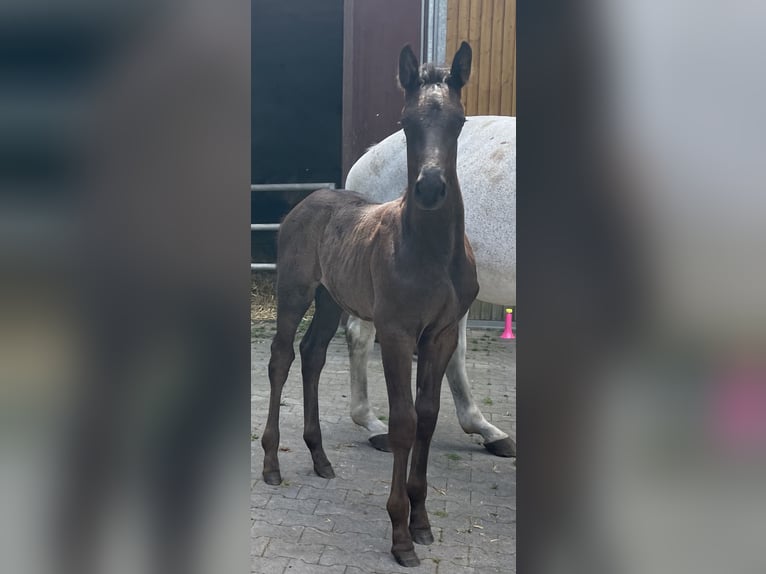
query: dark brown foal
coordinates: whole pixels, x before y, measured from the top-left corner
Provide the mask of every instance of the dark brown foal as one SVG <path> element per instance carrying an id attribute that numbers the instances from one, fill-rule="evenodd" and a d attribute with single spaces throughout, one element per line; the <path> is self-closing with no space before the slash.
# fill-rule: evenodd
<path id="1" fill-rule="evenodd" d="M 317 305 L 314 318 L 300 345 L 304 391 L 304 439 L 312 455 L 315 473 L 329 479 L 335 475 L 323 449 L 318 412 L 317 388 L 328 345 L 337 328 L 343 310 L 374 323 L 378 332 L 389 399 L 389 438 L 394 460 L 391 492 L 387 506 L 393 528 L 392 552 L 399 563 L 408 567 L 420 564 L 412 543 L 431 544 L 433 537 L 425 506 L 429 447 L 438 416 L 441 382 L 457 341 L 458 320 L 465 314 L 478 291 L 474 258 L 464 232 L 464 209 L 456 172 L 457 139 L 465 119 L 459 93 L 471 74 L 471 48 L 463 42 L 449 70 L 426 65 L 421 68 L 409 45 L 402 50 L 399 61 L 399 81 L 406 95 L 401 122 L 407 138 L 408 188 L 400 200 L 374 205 L 352 191 L 319 190 L 300 203 L 283 221 L 279 237 L 278 316 L 269 369 L 271 388 L 268 421 L 261 441 L 265 452 L 263 474 L 268 485 L 282 482 L 278 460 L 280 395 L 294 357 L 293 342 L 298 324 L 313 299 Z M 418 349 L 417 396 L 413 403 L 411 379 L 412 353 Z M 406 473 L 411 449 L 412 459 L 408 477 Z"/>

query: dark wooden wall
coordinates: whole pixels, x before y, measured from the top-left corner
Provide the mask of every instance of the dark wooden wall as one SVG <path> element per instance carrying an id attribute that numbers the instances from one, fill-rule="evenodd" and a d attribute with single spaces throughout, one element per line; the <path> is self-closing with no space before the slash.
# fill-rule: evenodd
<path id="1" fill-rule="evenodd" d="M 408 42 L 419 55 L 421 40 L 421 2 L 417 0 L 345 0 L 344 12 L 343 89 L 343 178 L 356 160 L 371 146 L 399 129 L 398 122 L 403 103 L 403 97 L 397 83 L 398 56 L 401 49 Z"/>

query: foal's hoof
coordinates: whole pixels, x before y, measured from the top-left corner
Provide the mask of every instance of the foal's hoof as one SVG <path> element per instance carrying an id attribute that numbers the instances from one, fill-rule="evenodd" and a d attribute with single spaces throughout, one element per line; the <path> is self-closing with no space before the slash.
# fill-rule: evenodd
<path id="1" fill-rule="evenodd" d="M 397 562 L 402 566 L 407 567 L 414 567 L 420 565 L 420 561 L 415 552 L 414 549 L 398 551 L 392 549 L 392 553 Z"/>
<path id="2" fill-rule="evenodd" d="M 410 533 L 413 541 L 418 544 L 423 545 L 429 545 L 434 542 L 434 538 L 432 532 L 430 528 L 420 529 L 415 529 L 410 526 Z"/>
<path id="3" fill-rule="evenodd" d="M 487 443 L 484 443 L 484 447 L 493 455 L 501 457 L 516 457 L 516 446 L 514 442 L 510 437 L 506 437 L 506 438 Z"/>
<path id="4" fill-rule="evenodd" d="M 329 463 L 326 465 L 318 466 L 314 466 L 315 473 L 319 476 L 323 478 L 332 479 L 336 476 L 332 467 Z"/>
<path id="5" fill-rule="evenodd" d="M 388 438 L 388 434 L 380 434 L 372 436 L 368 439 L 370 443 L 375 449 L 386 452 L 391 452 L 389 445 Z"/>
<path id="6" fill-rule="evenodd" d="M 280 485 L 282 481 L 280 470 L 274 471 L 263 471 L 263 478 L 265 483 L 271 485 Z"/>

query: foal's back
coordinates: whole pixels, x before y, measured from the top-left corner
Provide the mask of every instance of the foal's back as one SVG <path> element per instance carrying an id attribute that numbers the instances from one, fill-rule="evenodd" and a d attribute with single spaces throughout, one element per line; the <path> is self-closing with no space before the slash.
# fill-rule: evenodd
<path id="1" fill-rule="evenodd" d="M 278 255 L 280 271 L 293 277 L 300 274 L 303 284 L 323 284 L 343 310 L 372 321 L 374 308 L 372 264 L 381 255 L 375 252 L 383 237 L 393 237 L 398 230 L 401 199 L 382 204 L 371 202 L 354 191 L 322 189 L 315 191 L 293 209 L 282 223 L 278 243 Z"/>

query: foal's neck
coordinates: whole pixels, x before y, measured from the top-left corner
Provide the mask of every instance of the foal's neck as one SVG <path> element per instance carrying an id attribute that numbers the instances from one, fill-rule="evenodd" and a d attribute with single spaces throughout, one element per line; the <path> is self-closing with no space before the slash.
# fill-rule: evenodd
<path id="1" fill-rule="evenodd" d="M 440 261 L 445 263 L 451 260 L 458 249 L 464 249 L 464 208 L 455 166 L 445 171 L 446 187 L 446 198 L 444 204 L 437 210 L 426 210 L 418 208 L 413 198 L 417 171 L 408 169 L 408 187 L 403 199 L 402 221 L 404 238 L 416 252 L 428 256 L 430 261 Z"/>

